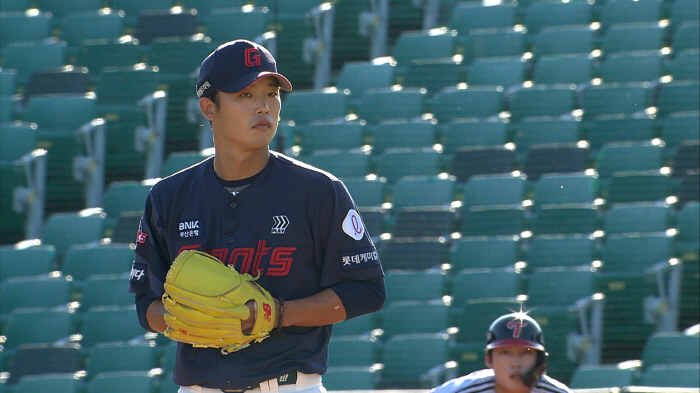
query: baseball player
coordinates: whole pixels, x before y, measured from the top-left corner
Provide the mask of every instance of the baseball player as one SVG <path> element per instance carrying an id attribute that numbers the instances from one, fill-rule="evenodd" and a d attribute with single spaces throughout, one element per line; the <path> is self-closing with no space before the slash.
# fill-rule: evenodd
<path id="1" fill-rule="evenodd" d="M 547 364 L 547 358 L 542 331 L 537 322 L 525 313 L 518 312 L 501 316 L 492 323 L 487 333 L 486 360 L 487 369 L 480 370 L 446 382 L 442 385 L 431 390 L 432 393 L 571 393 L 570 389 L 560 382 L 545 375 Z"/>
<path id="2" fill-rule="evenodd" d="M 327 368 L 329 338 L 334 323 L 379 310 L 385 302 L 384 274 L 377 251 L 344 184 L 332 175 L 268 149 L 276 130 L 281 108 L 280 90 L 291 91 L 291 83 L 277 71 L 275 60 L 266 48 L 250 41 L 236 40 L 221 45 L 202 62 L 196 92 L 202 113 L 212 124 L 215 155 L 156 183 L 148 195 L 140 225 L 129 288 L 135 295 L 138 318 L 145 330 L 162 333 L 178 342 L 173 378 L 181 393 L 281 391 L 324 392 L 321 376 Z M 245 310 L 226 297 L 248 281 L 247 293 L 255 292 L 258 297 L 244 303 Z M 234 272 L 242 278 L 220 295 L 214 292 L 229 285 L 222 277 Z M 234 269 L 208 274 L 211 260 Z M 256 335 L 253 343 L 240 345 L 234 337 L 242 335 Z M 188 261 L 202 259 L 202 255 L 210 256 L 203 266 L 182 265 Z M 197 301 L 193 293 L 208 300 Z M 175 288 L 182 284 L 189 288 Z"/>

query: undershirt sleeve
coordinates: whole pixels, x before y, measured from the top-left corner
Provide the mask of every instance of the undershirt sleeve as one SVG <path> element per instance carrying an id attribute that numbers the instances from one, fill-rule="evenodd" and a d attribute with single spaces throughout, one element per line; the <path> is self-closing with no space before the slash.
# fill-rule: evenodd
<path id="1" fill-rule="evenodd" d="M 386 299 L 386 293 L 384 281 L 384 277 L 376 277 L 376 278 L 360 281 L 346 280 L 332 286 L 331 288 L 338 296 L 343 304 L 347 315 L 346 320 L 365 314 L 378 311 L 383 307 Z"/>

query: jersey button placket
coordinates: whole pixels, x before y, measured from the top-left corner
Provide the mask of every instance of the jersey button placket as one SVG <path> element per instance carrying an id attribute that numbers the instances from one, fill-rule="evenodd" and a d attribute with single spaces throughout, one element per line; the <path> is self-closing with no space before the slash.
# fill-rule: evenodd
<path id="1" fill-rule="evenodd" d="M 231 209 L 234 209 L 239 205 L 235 202 L 233 202 L 229 205 Z"/>

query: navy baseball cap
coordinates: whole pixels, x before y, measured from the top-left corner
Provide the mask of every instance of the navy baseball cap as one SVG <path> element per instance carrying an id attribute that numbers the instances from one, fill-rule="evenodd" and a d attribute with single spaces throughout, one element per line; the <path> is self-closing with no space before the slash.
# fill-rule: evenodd
<path id="1" fill-rule="evenodd" d="M 198 98 L 206 97 L 216 90 L 228 93 L 236 93 L 244 90 L 261 78 L 268 76 L 273 76 L 278 80 L 280 88 L 286 91 L 292 91 L 291 83 L 283 76 L 277 72 L 276 61 L 267 49 L 260 45 L 246 40 L 234 40 L 221 45 L 206 58 L 201 64 L 196 91 Z"/>

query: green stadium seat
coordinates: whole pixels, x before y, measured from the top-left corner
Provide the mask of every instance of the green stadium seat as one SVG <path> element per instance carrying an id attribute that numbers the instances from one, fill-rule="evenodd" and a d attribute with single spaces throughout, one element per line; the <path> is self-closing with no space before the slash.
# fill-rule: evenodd
<path id="1" fill-rule="evenodd" d="M 572 375 L 569 386 L 573 389 L 615 388 L 621 388 L 633 385 L 637 376 L 634 368 L 622 368 L 617 365 L 602 364 L 604 365 L 582 365 L 577 367 Z"/>
<path id="2" fill-rule="evenodd" d="M 122 181 L 114 181 L 108 184 L 103 197 L 103 209 L 106 216 L 105 226 L 107 232 L 114 228 L 118 220 L 123 212 L 132 212 L 136 211 L 140 213 L 143 211 L 147 196 L 153 184 L 151 181 L 143 181 L 126 180 Z"/>
<path id="3" fill-rule="evenodd" d="M 599 21 L 602 29 L 607 30 L 610 26 L 627 23 L 658 22 L 664 18 L 665 13 L 663 1 L 659 0 L 642 1 L 620 0 L 611 0 L 602 4 L 599 11 Z"/>
<path id="4" fill-rule="evenodd" d="M 472 29 L 469 34 L 457 35 L 457 44 L 466 64 L 470 63 L 476 58 L 497 57 L 521 56 L 527 51 L 528 45 L 526 32 L 522 29 L 517 29 L 511 27 L 499 29 L 497 28 L 477 29 Z"/>
<path id="5" fill-rule="evenodd" d="M 70 275 L 74 281 L 82 282 L 94 275 L 117 274 L 122 274 L 129 273 L 134 257 L 135 251 L 133 245 L 122 243 L 112 243 L 110 244 L 76 244 L 69 247 L 66 252 L 62 260 L 61 268 L 61 272 L 66 275 Z"/>
<path id="6" fill-rule="evenodd" d="M 3 297 L 3 301 L 0 307 L 0 313 L 5 314 L 21 308 L 52 307 L 65 306 L 73 300 L 73 284 L 70 279 L 64 276 L 39 275 L 35 276 L 9 278 L 5 280 L 0 284 L 2 289 Z"/>
<path id="7" fill-rule="evenodd" d="M 646 82 L 657 83 L 661 77 L 665 74 L 665 67 L 666 60 L 660 51 L 651 51 L 649 52 L 621 52 L 613 53 L 605 57 L 598 69 L 598 75 L 604 83 L 616 82 L 618 83 L 641 82 Z"/>
<path id="8" fill-rule="evenodd" d="M 329 367 L 347 367 L 351 366 L 364 367 L 369 367 L 378 362 L 379 349 L 379 345 L 373 338 L 365 336 L 346 336 L 334 337 L 329 342 L 328 350 L 329 362 Z M 324 376 L 324 385 L 325 383 L 325 374 Z"/>
<path id="9" fill-rule="evenodd" d="M 19 159 L 26 154 L 37 148 L 37 125 L 29 123 L 13 122 L 15 123 L 0 123 L 0 162 L 11 163 Z"/>
<path id="10" fill-rule="evenodd" d="M 64 373 L 62 374 L 28 375 L 20 379 L 14 388 L 16 393 L 32 393 L 40 391 L 50 385 L 52 392 L 59 393 L 78 393 L 82 382 L 71 373 Z"/>
<path id="11" fill-rule="evenodd" d="M 441 91 L 427 103 L 430 107 L 430 111 L 439 123 L 447 123 L 456 119 L 473 118 L 489 118 L 496 117 L 505 110 L 505 105 L 503 89 L 498 87 L 482 87 L 456 88 L 448 88 Z"/>
<path id="12" fill-rule="evenodd" d="M 216 47 L 211 40 L 197 36 L 192 37 L 176 38 L 158 38 L 153 41 L 147 53 L 146 60 L 147 64 L 158 67 L 159 74 L 162 79 L 169 79 L 175 77 L 181 79 L 185 79 L 189 85 L 191 81 L 191 76 L 193 72 L 198 72 L 201 61 L 209 55 Z M 172 56 L 172 53 L 177 53 L 181 56 Z"/>
<path id="13" fill-rule="evenodd" d="M 401 177 L 412 176 L 437 176 L 440 172 L 440 152 L 431 148 L 421 149 L 410 149 L 392 148 L 386 150 L 377 158 L 376 171 L 377 176 L 385 178 L 388 185 L 394 185 Z"/>
<path id="14" fill-rule="evenodd" d="M 300 154 L 304 155 L 308 155 L 315 151 L 332 149 L 337 150 L 342 150 L 361 149 L 364 143 L 365 128 L 360 122 L 345 122 L 341 123 L 331 122 L 327 123 L 314 123 L 303 126 L 299 132 L 301 139 L 298 146 L 301 148 Z"/>
<path id="15" fill-rule="evenodd" d="M 463 237 L 454 242 L 449 252 L 449 262 L 451 271 L 459 272 L 464 269 L 493 269 L 513 267 L 518 259 L 518 238 L 513 236 L 478 236 L 476 237 Z"/>
<path id="16" fill-rule="evenodd" d="M 86 393 L 116 393 L 126 391 L 134 393 L 149 393 L 153 391 L 155 384 L 154 378 L 148 371 L 125 371 L 121 372 L 108 372 L 102 373 L 96 376 L 86 385 Z"/>
<path id="17" fill-rule="evenodd" d="M 377 376 L 375 371 L 370 367 L 354 367 L 356 366 L 341 367 L 329 366 L 325 374 L 323 374 L 323 383 L 325 388 L 329 390 L 344 390 L 348 389 L 363 390 L 371 390 L 375 389 Z"/>
<path id="18" fill-rule="evenodd" d="M 135 39 L 105 40 L 83 43 L 74 55 L 74 66 L 87 67 L 93 81 L 99 80 L 100 75 L 105 68 L 120 67 L 132 67 L 136 64 L 142 62 L 144 58 L 141 48 Z"/>
<path id="19" fill-rule="evenodd" d="M 581 84 L 590 81 L 593 77 L 594 61 L 587 52 L 582 54 L 559 55 L 557 54 L 538 56 L 533 66 L 532 75 L 532 82 L 536 84 Z"/>
<path id="20" fill-rule="evenodd" d="M 619 172 L 614 174 L 607 185 L 602 191 L 602 195 L 605 199 L 608 205 L 614 205 L 620 203 L 647 202 L 664 202 L 669 195 L 670 175 L 657 170 L 652 170 L 648 171 L 639 171 Z"/>
<path id="21" fill-rule="evenodd" d="M 76 326 L 77 318 L 72 310 L 55 308 L 22 308 L 14 311 L 9 314 L 9 320 L 2 333 L 8 338 L 4 344 L 6 350 L 15 350 L 21 347 L 45 345 L 68 340 L 70 336 L 76 333 Z M 45 295 L 50 296 L 55 294 L 47 291 Z M 39 287 L 34 288 L 38 291 L 44 289 Z M 8 293 L 4 296 L 12 295 L 12 293 Z"/>
<path id="22" fill-rule="evenodd" d="M 672 24 L 677 25 L 686 21 L 697 21 L 696 17 L 699 13 L 700 9 L 698 3 L 692 0 L 678 0 L 673 3 L 668 11 Z"/>
<path id="23" fill-rule="evenodd" d="M 183 0 L 182 3 L 183 7 L 189 9 L 196 9 L 200 17 L 217 11 L 220 9 L 233 8 L 239 8 L 244 6 L 247 2 L 244 0 Z"/>
<path id="24" fill-rule="evenodd" d="M 2 69 L 0 72 L 0 97 L 12 97 L 16 92 L 16 80 L 17 74 L 15 70 Z"/>
<path id="25" fill-rule="evenodd" d="M 397 239 L 383 240 L 378 246 L 378 251 L 381 256 L 382 261 L 385 271 L 398 270 L 416 270 L 439 269 L 446 259 L 447 245 L 445 239 L 435 238 L 395 238 Z"/>
<path id="26" fill-rule="evenodd" d="M 53 245 L 56 249 L 57 257 L 60 262 L 64 255 L 72 245 L 95 243 L 100 242 L 103 237 L 104 230 L 105 214 L 98 209 L 88 209 L 78 212 L 59 212 L 50 214 L 45 222 L 41 239 L 42 244 Z M 66 230 L 70 227 L 70 231 Z"/>
<path id="27" fill-rule="evenodd" d="M 56 265 L 56 252 L 55 247 L 48 245 L 36 245 L 28 247 L 20 247 L 12 245 L 0 246 L 0 282 L 10 278 L 45 275 L 53 271 Z"/>
<path id="28" fill-rule="evenodd" d="M 364 120 L 369 124 L 375 124 L 381 121 L 400 119 L 418 119 L 422 117 L 424 112 L 424 107 L 425 93 L 419 89 L 411 88 L 402 88 L 397 90 L 392 88 L 379 88 L 366 91 L 356 104 L 354 108 L 354 112 L 360 120 Z M 308 112 L 307 105 L 302 110 Z"/>
<path id="29" fill-rule="evenodd" d="M 385 279 L 385 283 L 387 290 L 387 303 L 414 301 L 419 301 L 424 302 L 440 300 L 446 293 L 446 278 L 444 273 L 436 271 L 413 271 L 391 270 L 386 272 Z"/>
<path id="30" fill-rule="evenodd" d="M 560 173 L 552 173 L 548 174 L 543 174 L 532 186 L 532 198 L 535 209 L 540 207 L 549 205 L 574 204 L 584 203 L 587 204 L 594 204 L 598 195 L 598 181 L 597 176 L 584 173 L 572 173 L 568 174 Z"/>
<path id="31" fill-rule="evenodd" d="M 168 155 L 163 165 L 161 175 L 164 177 L 171 175 L 198 163 L 213 155 L 213 151 L 207 150 L 200 151 L 185 151 L 173 152 Z"/>
<path id="32" fill-rule="evenodd" d="M 521 274 L 510 268 L 503 269 L 464 269 L 456 273 L 452 281 L 452 289 L 450 293 L 452 297 L 452 306 L 459 308 L 466 304 L 468 300 L 499 297 L 514 298 L 522 294 L 522 285 L 523 279 Z"/>
<path id="33" fill-rule="evenodd" d="M 39 0 L 37 2 L 39 7 L 38 8 L 44 12 L 49 12 L 58 20 L 57 25 L 62 27 L 63 23 L 62 22 L 65 18 L 74 13 L 85 11 L 96 11 L 103 8 L 103 2 L 98 0 Z"/>
<path id="34" fill-rule="evenodd" d="M 267 9 L 260 7 L 234 8 L 233 1 L 227 1 L 230 5 L 224 8 L 212 8 L 210 13 L 205 13 L 200 16 L 200 20 L 204 27 L 204 34 L 212 39 L 210 40 L 217 45 L 230 41 L 233 37 L 258 42 L 265 33 L 271 30 L 270 25 L 272 21 L 272 17 Z M 199 2 L 203 4 L 207 4 L 207 2 Z M 199 12 L 199 8 L 195 7 Z"/>
<path id="35" fill-rule="evenodd" d="M 684 142 L 698 140 L 698 134 L 696 130 L 700 129 L 700 117 L 698 112 L 678 112 L 672 114 L 664 119 L 658 121 L 660 128 L 660 138 L 664 141 L 666 157 L 671 157 L 675 154 L 677 150 Z M 681 174 L 673 173 L 674 177 Z"/>
<path id="36" fill-rule="evenodd" d="M 501 4 L 485 7 L 473 2 L 464 2 L 456 4 L 451 12 L 447 27 L 452 30 L 457 30 L 459 35 L 468 35 L 473 29 L 498 28 L 511 28 L 516 24 L 517 8 L 511 4 Z"/>
<path id="37" fill-rule="evenodd" d="M 536 33 L 545 27 L 555 26 L 576 25 L 587 25 L 593 22 L 593 8 L 591 4 L 584 2 L 574 2 L 568 3 L 535 1 L 525 7 L 523 17 L 525 26 L 530 34 Z"/>
<path id="38" fill-rule="evenodd" d="M 349 90 L 351 105 L 368 90 L 378 88 L 388 88 L 394 85 L 394 66 L 389 63 L 383 63 L 377 64 L 367 61 L 345 62 L 339 72 L 336 84 L 337 89 L 342 91 Z"/>
<path id="39" fill-rule="evenodd" d="M 136 19 L 133 30 L 133 36 L 139 40 L 140 45 L 150 46 L 156 39 L 177 37 L 181 38 L 190 37 L 197 33 L 198 21 L 196 10 L 175 9 L 169 10 L 158 10 L 141 12 Z"/>
<path id="40" fill-rule="evenodd" d="M 405 71 L 397 77 L 397 82 L 404 87 L 425 89 L 428 96 L 433 96 L 445 88 L 456 87 L 459 83 L 463 82 L 464 77 L 463 67 L 461 61 L 448 56 L 448 58 L 422 59 L 411 60 L 405 67 Z"/>
<path id="41" fill-rule="evenodd" d="M 398 37 L 391 52 L 393 58 L 396 62 L 398 67 L 406 67 L 411 60 L 421 59 L 450 58 L 455 54 L 455 34 L 446 30 L 441 32 L 433 31 L 428 32 L 418 31 L 410 31 L 402 32 Z"/>
<path id="42" fill-rule="evenodd" d="M 598 115 L 611 114 L 629 114 L 644 113 L 645 109 L 651 106 L 651 91 L 645 84 L 639 83 L 604 83 L 597 85 L 592 85 L 586 88 L 583 92 L 581 105 L 584 112 L 583 116 L 584 122 L 593 119 Z"/>
<path id="43" fill-rule="evenodd" d="M 100 343 L 95 345 L 87 350 L 86 369 L 88 380 L 93 380 L 97 375 L 107 372 L 140 371 L 149 371 L 156 367 L 156 354 L 157 348 L 149 343 L 138 343 L 132 344 L 131 343 Z"/>
<path id="44" fill-rule="evenodd" d="M 580 234 L 591 235 L 600 229 L 600 212 L 596 205 L 590 204 L 562 204 L 560 205 L 550 205 L 542 206 L 531 220 L 529 227 L 532 232 L 536 235 L 554 235 L 561 234 L 565 235 Z"/>
<path id="45" fill-rule="evenodd" d="M 136 339 L 142 339 L 146 332 L 139 324 L 135 314 L 135 306 L 114 306 L 94 307 L 86 311 L 82 316 L 82 321 L 80 332 L 82 335 L 81 345 L 85 348 L 90 348 L 99 343 L 116 342 L 124 342 Z"/>
<path id="46" fill-rule="evenodd" d="M 66 64 L 66 44 L 53 40 L 46 40 L 39 43 L 19 43 L 3 46 L 0 52 L 2 56 L 4 69 L 14 69 L 17 73 L 17 81 L 20 85 L 26 83 L 32 73 L 38 71 L 61 67 Z"/>
<path id="47" fill-rule="evenodd" d="M 327 150 L 325 151 L 317 151 L 304 158 L 304 162 L 318 168 L 329 172 L 342 180 L 357 178 L 363 178 L 370 173 L 369 155 L 361 151 L 337 151 Z"/>
<path id="48" fill-rule="evenodd" d="M 525 198 L 525 193 L 527 182 L 526 177 L 522 175 L 516 176 L 512 174 L 495 174 L 491 175 L 472 175 L 462 188 L 462 208 L 467 209 L 476 206 L 509 205 L 519 207 Z"/>
<path id="49" fill-rule="evenodd" d="M 509 205 L 492 205 L 488 206 L 474 206 L 467 209 L 463 210 L 462 215 L 461 232 L 464 237 L 480 236 L 511 236 L 520 235 L 523 229 L 524 219 L 524 210 L 522 207 Z"/>
<path id="50" fill-rule="evenodd" d="M 404 207 L 394 211 L 392 215 L 389 219 L 388 230 L 394 238 L 431 237 L 440 237 L 449 238 L 452 233 L 456 231 L 455 227 L 457 219 L 456 209 L 448 206 L 420 206 L 416 207 Z"/>
<path id="51" fill-rule="evenodd" d="M 665 38 L 667 33 L 666 28 L 657 22 L 648 22 L 644 23 L 634 23 L 613 25 L 602 35 L 600 47 L 605 57 L 614 53 L 630 51 L 660 50 L 666 45 Z"/>
<path id="52" fill-rule="evenodd" d="M 88 310 L 94 307 L 113 306 L 128 306 L 134 304 L 134 295 L 128 292 L 126 281 L 129 275 L 121 274 L 110 274 L 108 275 L 92 275 L 87 277 L 82 284 L 80 295 L 80 302 L 81 310 Z"/>
<path id="53" fill-rule="evenodd" d="M 658 116 L 663 118 L 668 116 L 675 112 L 680 112 L 697 111 L 700 106 L 700 83 L 697 81 L 679 81 L 660 85 L 660 89 L 657 102 Z"/>
<path id="54" fill-rule="evenodd" d="M 617 142 L 647 142 L 652 140 L 656 134 L 656 127 L 654 118 L 651 116 L 639 116 L 615 114 L 597 116 L 585 126 L 585 135 L 592 151 L 597 153 L 606 143 Z"/>
<path id="55" fill-rule="evenodd" d="M 441 144 L 443 148 L 443 156 L 448 162 L 459 147 L 470 147 L 503 145 L 507 142 L 508 136 L 508 124 L 500 119 L 488 119 L 484 120 L 473 118 L 469 119 L 455 119 L 446 124 L 442 128 L 442 135 Z"/>
<path id="56" fill-rule="evenodd" d="M 425 176 L 419 177 L 402 177 L 397 180 L 391 192 L 391 200 L 393 209 L 399 209 L 407 207 L 428 206 L 442 206 L 447 207 L 453 202 L 455 194 L 455 179 L 451 177 Z M 424 192 L 429 189 L 431 192 Z"/>
<path id="57" fill-rule="evenodd" d="M 385 342 L 398 335 L 429 333 L 445 333 L 450 326 L 449 319 L 449 307 L 443 300 L 426 302 L 414 301 L 394 302 L 386 305 L 379 313 L 379 317 L 380 321 L 379 326 L 383 331 L 381 338 Z"/>
<path id="58" fill-rule="evenodd" d="M 573 25 L 569 26 L 553 26 L 545 27 L 536 33 L 533 33 L 532 44 L 532 52 L 536 59 L 540 59 L 546 56 L 576 55 L 589 56 L 598 48 L 598 33 L 589 26 L 585 25 Z M 566 71 L 557 71 L 558 74 Z M 581 66 L 584 64 L 577 64 Z"/>
<path id="59" fill-rule="evenodd" d="M 686 21 L 677 26 L 672 39 L 672 48 L 679 53 L 686 50 L 696 50 L 700 47 L 699 39 L 700 30 L 697 18 L 693 21 Z"/>
<path id="60" fill-rule="evenodd" d="M 593 262 L 595 258 L 595 241 L 590 235 L 540 235 L 532 237 L 525 253 L 525 260 L 527 263 L 527 272 L 530 273 L 539 269 L 548 268 L 591 268 Z"/>
<path id="61" fill-rule="evenodd" d="M 700 51 L 697 49 L 682 50 L 676 55 L 674 56 L 669 65 L 670 73 L 674 80 L 698 80 L 700 77 Z"/>
<path id="62" fill-rule="evenodd" d="M 530 147 L 535 145 L 550 144 L 574 144 L 581 140 L 581 122 L 574 118 L 565 118 L 549 116 L 543 116 L 539 117 L 524 117 L 517 123 L 513 125 L 514 131 L 513 140 L 516 147 L 517 160 L 522 161 Z M 529 106 L 539 106 L 546 103 L 543 100 L 538 103 L 524 103 L 519 105 L 521 110 Z M 529 94 L 525 94 L 517 100 L 526 100 Z M 568 106 L 565 101 L 560 108 L 565 108 Z M 553 100 L 557 94 L 549 98 L 546 100 Z M 522 113 L 527 115 L 527 111 Z"/>
<path id="63" fill-rule="evenodd" d="M 678 212 L 676 216 L 676 227 L 678 231 L 678 234 L 675 240 L 675 248 L 682 253 L 681 255 L 694 252 L 697 260 L 698 249 L 700 246 L 700 221 L 698 220 L 700 205 L 697 201 L 686 203 Z"/>
<path id="64" fill-rule="evenodd" d="M 696 170 L 688 171 L 681 176 L 681 181 L 676 190 L 676 194 L 678 198 L 677 208 L 680 209 L 687 203 L 691 201 L 698 201 L 700 193 L 700 171 Z"/>
<path id="65" fill-rule="evenodd" d="M 49 38 L 51 31 L 52 15 L 48 13 L 39 11 L 35 12 L 4 12 L 0 14 L 0 46 L 4 47 L 10 44 L 28 42 L 38 42 Z"/>
<path id="66" fill-rule="evenodd" d="M 380 179 L 367 179 L 361 178 L 359 179 L 350 179 L 344 180 L 344 184 L 350 193 L 357 207 L 379 207 L 385 202 L 384 193 L 385 182 Z"/>
<path id="67" fill-rule="evenodd" d="M 90 77 L 88 70 L 83 67 L 73 67 L 69 66 L 57 69 L 37 71 L 32 74 L 26 84 L 25 89 L 22 95 L 22 103 L 25 105 L 33 96 L 49 94 L 88 94 Z"/>
<path id="68" fill-rule="evenodd" d="M 514 57 L 486 58 L 478 58 L 473 61 L 468 71 L 466 81 L 467 85 L 472 86 L 500 86 L 504 89 L 508 89 L 514 86 L 520 86 L 526 79 L 526 74 L 527 62 L 519 56 Z"/>
<path id="69" fill-rule="evenodd" d="M 411 122 L 404 120 L 398 120 L 394 121 L 386 121 L 370 127 L 368 131 L 372 146 L 372 154 L 375 155 L 381 154 L 388 149 L 393 148 L 409 148 L 413 149 L 430 148 L 435 144 L 435 125 L 431 122 Z"/>
<path id="70" fill-rule="evenodd" d="M 428 380 L 422 383 L 422 376 L 436 366 L 444 366 L 449 360 L 449 341 L 445 334 L 429 334 L 420 334 L 398 335 L 391 338 L 383 345 L 382 363 L 384 364 L 378 384 L 378 388 L 407 389 L 415 389 L 438 385 L 444 381 Z M 417 352 L 421 356 L 414 356 Z"/>
<path id="71" fill-rule="evenodd" d="M 529 181 L 536 181 L 545 174 L 552 173 L 577 173 L 586 171 L 589 167 L 589 161 L 590 149 L 588 145 L 576 143 L 559 144 L 559 143 L 530 145 L 526 152 L 522 161 L 522 171 L 527 177 Z"/>
<path id="72" fill-rule="evenodd" d="M 61 24 L 61 31 L 60 38 L 65 41 L 69 47 L 78 47 L 87 41 L 91 41 L 103 39 L 111 41 L 117 40 L 125 33 L 124 24 L 124 14 L 107 9 L 98 10 L 98 9 L 89 10 L 83 1 L 77 1 L 74 3 L 80 3 L 82 7 L 78 10 L 70 12 L 65 15 Z"/>
<path id="73" fill-rule="evenodd" d="M 12 358 L 12 362 L 8 369 L 10 375 L 6 382 L 8 386 L 14 385 L 24 377 L 32 375 L 65 374 L 69 372 L 71 376 L 76 372 L 82 370 L 82 358 L 83 354 L 79 345 L 75 344 L 66 344 L 64 345 L 48 345 L 26 346 L 21 347 L 16 350 Z M 46 325 L 41 325 L 44 330 Z"/>
<path id="74" fill-rule="evenodd" d="M 0 12 L 24 11 L 25 11 L 31 8 L 31 0 L 4 0 L 0 6 Z"/>
<path id="75" fill-rule="evenodd" d="M 311 123 L 315 121 L 343 121 L 348 113 L 348 94 L 341 92 L 332 92 L 309 90 L 296 90 L 285 95 L 282 106 L 281 119 L 284 121 L 294 121 L 297 126 Z M 310 111 L 309 108 L 322 108 L 322 110 Z"/>
<path id="76" fill-rule="evenodd" d="M 515 170 L 515 157 L 514 148 L 506 145 L 500 146 L 487 146 L 465 147 L 458 148 L 453 155 L 449 164 L 449 173 L 455 176 L 458 183 L 466 183 L 473 175 L 507 174 Z"/>
<path id="77" fill-rule="evenodd" d="M 545 85 L 534 85 L 529 87 L 523 88 L 516 90 L 510 98 L 509 107 L 510 109 L 511 121 L 517 123 L 527 117 L 558 116 L 571 116 L 573 110 L 577 109 L 578 105 L 574 89 L 570 87 Z"/>
<path id="78" fill-rule="evenodd" d="M 696 388 L 700 387 L 700 364 L 696 363 L 692 364 L 669 364 L 652 366 L 641 375 L 640 381 L 640 385 L 644 386 L 678 388 Z"/>
<path id="79" fill-rule="evenodd" d="M 671 216 L 670 208 L 666 205 L 662 203 L 653 203 L 642 202 L 638 203 L 621 203 L 611 206 L 605 214 L 603 221 L 603 230 L 607 235 L 628 233 L 659 232 L 664 232 L 669 228 Z"/>
<path id="80" fill-rule="evenodd" d="M 698 357 L 699 345 L 698 336 L 687 335 L 677 332 L 669 332 L 663 333 L 659 332 L 651 335 L 645 343 L 643 351 L 641 355 L 642 371 L 645 372 L 654 366 L 674 364 L 688 364 L 697 363 Z"/>
<path id="81" fill-rule="evenodd" d="M 610 179 L 615 173 L 629 171 L 659 170 L 662 165 L 663 146 L 653 141 L 645 142 L 611 142 L 602 146 L 596 159 L 595 168 L 601 179 Z"/>

